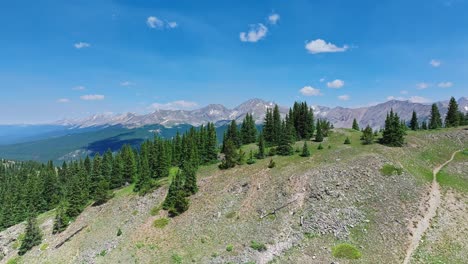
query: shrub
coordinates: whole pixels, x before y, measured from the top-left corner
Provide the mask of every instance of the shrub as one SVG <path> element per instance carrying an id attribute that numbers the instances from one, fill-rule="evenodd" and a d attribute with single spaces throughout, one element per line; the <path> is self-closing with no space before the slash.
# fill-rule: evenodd
<path id="1" fill-rule="evenodd" d="M 381 173 L 384 175 L 389 176 L 394 174 L 401 175 L 403 171 L 403 169 L 399 167 L 397 167 L 391 164 L 385 164 L 381 169 Z"/>
<path id="2" fill-rule="evenodd" d="M 122 232 L 120 228 L 119 228 L 117 232 L 117 236 L 121 236 L 122 234 Z"/>
<path id="3" fill-rule="evenodd" d="M 226 218 L 230 218 L 228 219 L 233 218 L 236 216 L 236 212 L 234 211 L 232 211 L 226 214 Z"/>
<path id="4" fill-rule="evenodd" d="M 102 250 L 99 254 L 99 256 L 102 256 L 103 257 L 107 255 L 107 251 L 106 250 Z"/>
<path id="5" fill-rule="evenodd" d="M 361 253 L 355 246 L 345 243 L 344 244 L 340 244 L 332 248 L 332 254 L 335 258 L 350 259 L 357 259 L 361 258 L 362 254 Z"/>
<path id="6" fill-rule="evenodd" d="M 5 263 L 8 264 L 19 264 L 20 262 L 20 257 L 15 257 L 10 259 Z"/>
<path id="7" fill-rule="evenodd" d="M 45 251 L 48 247 L 49 245 L 46 243 L 45 243 L 41 245 L 40 249 L 41 251 Z"/>
<path id="8" fill-rule="evenodd" d="M 183 262 L 183 258 L 179 255 L 177 254 L 173 254 L 171 258 L 173 263 L 177 264 L 181 264 Z"/>
<path id="9" fill-rule="evenodd" d="M 228 252 L 232 252 L 233 250 L 233 245 L 229 245 L 226 247 L 226 251 Z"/>
<path id="10" fill-rule="evenodd" d="M 271 156 L 269 157 L 274 156 L 277 154 L 277 149 L 273 147 L 269 149 L 268 156 Z"/>
<path id="11" fill-rule="evenodd" d="M 344 144 L 351 144 L 351 142 L 349 138 L 350 137 L 346 137 L 345 142 L 344 140 Z"/>
<path id="12" fill-rule="evenodd" d="M 273 160 L 274 159 L 270 159 L 270 161 L 268 165 L 268 168 L 273 168 L 277 165 L 276 164 Z"/>
<path id="13" fill-rule="evenodd" d="M 320 143 L 317 149 L 320 150 L 324 149 L 323 148 L 322 144 Z"/>
<path id="14" fill-rule="evenodd" d="M 151 216 L 155 216 L 159 214 L 160 209 L 161 211 L 162 205 L 157 205 L 159 206 L 155 206 L 151 209 L 150 214 Z"/>
<path id="15" fill-rule="evenodd" d="M 250 246 L 251 248 L 260 252 L 265 251 L 266 249 L 266 248 L 265 244 L 259 242 L 253 241 L 251 241 L 251 245 Z"/>
<path id="16" fill-rule="evenodd" d="M 153 226 L 157 228 L 164 228 L 169 223 L 169 219 L 167 218 L 159 218 L 161 219 L 157 219 L 153 222 Z"/>

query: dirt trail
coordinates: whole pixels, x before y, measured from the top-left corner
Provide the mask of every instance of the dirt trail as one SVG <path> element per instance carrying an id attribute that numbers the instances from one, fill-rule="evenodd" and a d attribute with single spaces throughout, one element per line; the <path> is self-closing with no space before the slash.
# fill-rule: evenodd
<path id="1" fill-rule="evenodd" d="M 410 227 L 411 232 L 410 243 L 409 247 L 407 249 L 405 258 L 403 264 L 408 264 L 414 251 L 416 250 L 420 242 L 423 235 L 430 225 L 431 219 L 436 216 L 437 208 L 439 207 L 441 198 L 440 189 L 439 185 L 437 181 L 437 175 L 440 170 L 454 159 L 455 155 L 462 150 L 459 150 L 454 152 L 449 160 L 433 169 L 433 179 L 430 190 L 429 194 L 429 198 L 426 204 L 426 209 L 421 220 L 415 225 Z"/>

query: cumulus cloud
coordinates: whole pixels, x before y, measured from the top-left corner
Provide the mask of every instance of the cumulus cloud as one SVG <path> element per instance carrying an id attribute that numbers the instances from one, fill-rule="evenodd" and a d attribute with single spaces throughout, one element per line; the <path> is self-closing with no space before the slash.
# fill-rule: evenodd
<path id="1" fill-rule="evenodd" d="M 306 96 L 317 96 L 322 95 L 320 91 L 320 89 L 317 89 L 310 86 L 306 86 L 299 90 L 299 92 L 303 95 Z"/>
<path id="2" fill-rule="evenodd" d="M 79 43 L 75 43 L 74 46 L 77 49 L 89 48 L 91 45 L 91 44 L 84 42 L 77 42 Z"/>
<path id="3" fill-rule="evenodd" d="M 149 16 L 147 19 L 146 24 L 151 28 L 163 28 L 164 26 L 164 22 L 158 18 L 154 16 Z"/>
<path id="4" fill-rule="evenodd" d="M 105 96 L 104 95 L 94 94 L 90 94 L 88 95 L 84 95 L 79 97 L 83 100 L 90 101 L 104 100 Z"/>
<path id="5" fill-rule="evenodd" d="M 172 22 L 174 21 L 170 22 L 167 22 L 167 27 L 171 28 L 175 28 L 178 27 L 178 23 L 176 22 Z"/>
<path id="6" fill-rule="evenodd" d="M 343 52 L 349 49 L 350 48 L 346 45 L 342 46 L 344 47 L 339 47 L 334 44 L 330 43 L 331 42 L 327 43 L 325 40 L 319 39 L 317 39 L 306 43 L 305 47 L 308 52 L 314 54 L 322 53 L 326 53 Z"/>
<path id="7" fill-rule="evenodd" d="M 56 102 L 61 103 L 67 103 L 71 101 L 67 98 L 61 98 L 56 100 L 58 101 Z"/>
<path id="8" fill-rule="evenodd" d="M 165 110 L 181 110 L 192 109 L 198 106 L 199 105 L 195 102 L 182 100 L 177 100 L 179 101 L 175 101 L 166 103 L 154 103 L 149 106 L 148 109 L 155 110 L 160 110 L 158 109 Z"/>
<path id="9" fill-rule="evenodd" d="M 449 88 L 453 86 L 453 83 L 451 82 L 440 82 L 439 84 L 438 82 L 438 87 L 443 88 Z"/>
<path id="10" fill-rule="evenodd" d="M 345 83 L 344 81 L 337 79 L 331 82 L 327 82 L 327 85 L 329 88 L 338 89 L 343 87 Z"/>
<path id="11" fill-rule="evenodd" d="M 274 14 L 271 14 L 268 18 L 269 23 L 273 25 L 277 24 L 277 23 L 280 19 L 280 15 L 276 13 L 272 13 Z"/>
<path id="12" fill-rule="evenodd" d="M 416 88 L 420 90 L 426 89 L 431 85 L 428 83 L 422 82 L 417 84 L 416 83 Z"/>
<path id="13" fill-rule="evenodd" d="M 250 26 L 250 30 L 247 32 L 241 32 L 239 36 L 240 36 L 240 40 L 243 42 L 257 42 L 262 39 L 266 37 L 268 30 L 268 28 L 264 25 L 260 23 L 259 24 L 253 25 Z"/>
<path id="14" fill-rule="evenodd" d="M 72 90 L 81 91 L 86 89 L 86 87 L 82 86 L 76 86 L 72 88 Z"/>
<path id="15" fill-rule="evenodd" d="M 350 97 L 349 95 L 342 95 L 338 96 L 338 99 L 342 101 L 347 101 L 351 98 Z"/>
<path id="16" fill-rule="evenodd" d="M 439 60 L 432 59 L 429 63 L 432 67 L 439 67 L 441 65 L 441 61 Z"/>

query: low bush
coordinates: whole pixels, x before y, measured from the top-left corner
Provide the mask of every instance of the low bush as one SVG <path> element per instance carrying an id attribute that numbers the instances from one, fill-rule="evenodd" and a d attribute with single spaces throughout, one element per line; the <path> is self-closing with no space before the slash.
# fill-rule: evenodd
<path id="1" fill-rule="evenodd" d="M 397 167 L 391 164 L 385 164 L 381 169 L 381 173 L 384 175 L 389 176 L 394 174 L 401 175 L 403 173 L 403 169 L 399 167 Z"/>
<path id="2" fill-rule="evenodd" d="M 161 219 L 157 219 L 153 222 L 153 226 L 157 228 L 163 228 L 168 225 L 169 221 L 169 219 L 167 218 L 159 218 Z"/>
<path id="3" fill-rule="evenodd" d="M 332 248 L 332 254 L 335 258 L 348 259 L 357 259 L 361 258 L 362 255 L 360 251 L 354 246 L 350 244 L 344 243 L 336 246 Z"/>
<path id="4" fill-rule="evenodd" d="M 265 251 L 267 249 L 265 245 L 265 244 L 259 242 L 253 241 L 251 241 L 251 245 L 250 246 L 251 248 L 260 252 Z"/>

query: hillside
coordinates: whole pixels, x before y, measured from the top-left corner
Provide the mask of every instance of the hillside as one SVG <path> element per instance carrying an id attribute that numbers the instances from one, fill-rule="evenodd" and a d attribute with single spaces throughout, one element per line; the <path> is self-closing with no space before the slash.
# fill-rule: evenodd
<path id="1" fill-rule="evenodd" d="M 167 190 L 167 184 L 142 198 L 132 192 L 132 185 L 116 191 L 115 197 L 106 204 L 96 207 L 89 207 L 60 235 L 51 235 L 54 212 L 45 213 L 38 218 L 45 237 L 42 244 L 16 260 L 20 263 L 317 263 L 383 263 L 402 263 L 411 237 L 408 229 L 420 220 L 417 215 L 423 215 L 433 168 L 447 161 L 455 150 L 468 149 L 468 129 L 459 128 L 433 131 L 408 132 L 406 147 L 391 148 L 376 144 L 365 146 L 358 141 L 362 133 L 345 129 L 335 129 L 323 144 L 324 150 L 317 150 L 318 143 L 308 142 L 312 157 L 304 158 L 298 156 L 274 157 L 276 168 L 267 169 L 269 159 L 259 160 L 256 164 L 239 166 L 223 172 L 214 165 L 201 167 L 198 174 L 200 192 L 190 198 L 191 205 L 188 211 L 176 218 L 167 218 L 166 211 L 158 210 Z M 438 175 L 442 190 L 442 201 L 438 210 L 439 214 L 414 255 L 411 263 L 425 263 L 439 261 L 447 263 L 460 263 L 468 258 L 466 254 L 467 237 L 453 230 L 467 231 L 463 219 L 467 218 L 466 203 L 467 151 L 458 153 L 453 162 L 444 167 Z M 18 237 L 24 232 L 21 223 L 0 233 L 0 255 L 5 255 L 1 263 L 15 257 Z M 353 245 L 362 255 L 358 261 L 334 258 L 340 250 L 334 247 L 345 243 Z M 388 172 L 389 167 L 403 168 L 401 174 Z M 352 140 L 350 145 L 342 144 L 347 136 Z M 243 147 L 247 151 L 257 146 L 248 145 Z M 302 148 L 302 142 L 297 142 L 294 148 Z M 119 228 L 123 234 L 117 236 Z M 65 241 L 78 230 L 76 235 Z"/>

